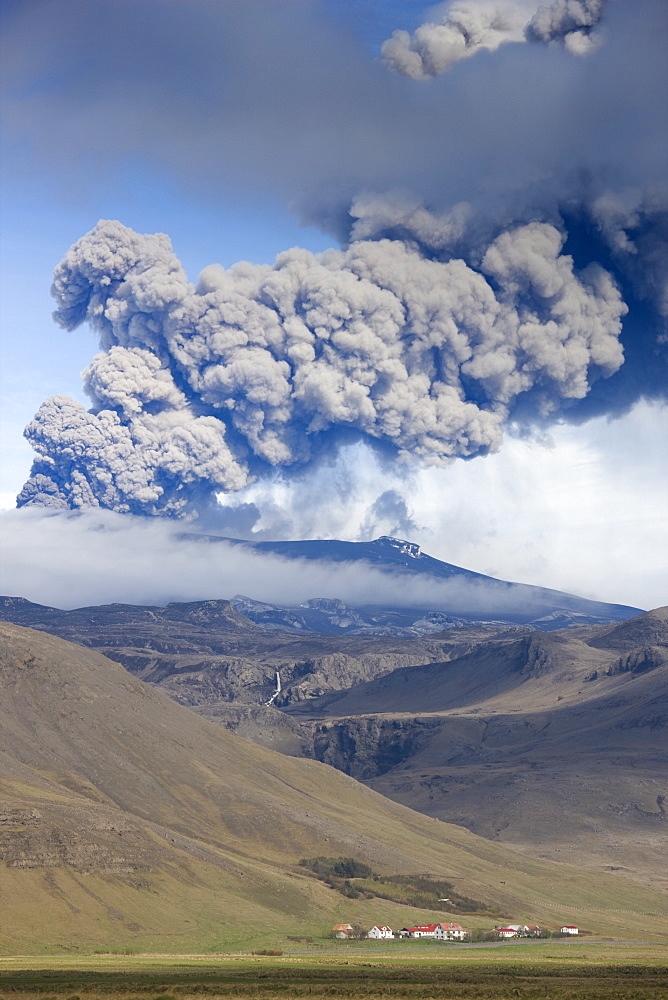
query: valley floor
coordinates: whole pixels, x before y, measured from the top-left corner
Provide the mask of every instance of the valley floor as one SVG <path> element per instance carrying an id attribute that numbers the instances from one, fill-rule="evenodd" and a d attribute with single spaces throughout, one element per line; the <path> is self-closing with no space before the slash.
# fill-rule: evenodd
<path id="1" fill-rule="evenodd" d="M 435 955 L 427 947 L 399 956 L 384 944 L 359 952 L 327 943 L 321 953 L 272 957 L 245 955 L 124 956 L 112 955 L 0 958 L 0 997 L 15 1000 L 188 1000 L 205 997 L 276 999 L 282 997 L 315 999 L 334 996 L 370 1000 L 411 997 L 417 1000 L 538 1000 L 661 1000 L 668 997 L 668 946 L 602 941 L 574 942 L 555 941 L 505 944 L 493 949 L 453 946 Z"/>

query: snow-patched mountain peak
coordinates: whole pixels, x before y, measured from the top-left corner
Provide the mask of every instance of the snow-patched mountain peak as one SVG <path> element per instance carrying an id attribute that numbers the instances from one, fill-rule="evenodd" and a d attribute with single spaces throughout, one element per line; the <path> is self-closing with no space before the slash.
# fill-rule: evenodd
<path id="1" fill-rule="evenodd" d="M 401 554 L 414 558 L 420 558 L 422 555 L 420 545 L 408 541 L 390 536 L 381 536 L 375 540 L 375 544 L 380 544 L 391 547 Z"/>

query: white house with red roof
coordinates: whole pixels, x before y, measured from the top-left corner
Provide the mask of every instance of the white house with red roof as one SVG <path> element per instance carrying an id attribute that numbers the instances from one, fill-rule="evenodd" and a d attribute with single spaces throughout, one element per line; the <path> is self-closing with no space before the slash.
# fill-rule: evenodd
<path id="1" fill-rule="evenodd" d="M 458 924 L 454 923 L 433 923 L 404 928 L 399 931 L 399 935 L 403 937 L 420 938 L 429 938 L 439 940 L 461 940 L 465 938 L 468 932 Z"/>
<path id="2" fill-rule="evenodd" d="M 435 938 L 436 934 L 437 923 L 430 924 L 418 925 L 411 927 L 404 928 L 399 932 L 401 936 L 416 938 Z"/>
<path id="3" fill-rule="evenodd" d="M 514 938 L 519 936 L 519 928 L 510 926 L 506 927 L 495 928 L 495 932 L 499 938 L 506 939 Z"/>
<path id="4" fill-rule="evenodd" d="M 573 935 L 579 935 L 579 928 L 575 926 L 571 925 L 565 925 L 567 926 L 562 926 L 560 930 L 562 934 Z"/>
<path id="5" fill-rule="evenodd" d="M 436 931 L 435 936 L 436 940 L 463 940 L 468 936 L 468 932 L 458 923 L 451 922 L 447 923 L 440 923 L 436 925 Z"/>
<path id="6" fill-rule="evenodd" d="M 376 925 L 368 932 L 367 937 L 373 939 L 394 939 L 394 934 L 391 928 L 385 925 L 381 926 Z"/>

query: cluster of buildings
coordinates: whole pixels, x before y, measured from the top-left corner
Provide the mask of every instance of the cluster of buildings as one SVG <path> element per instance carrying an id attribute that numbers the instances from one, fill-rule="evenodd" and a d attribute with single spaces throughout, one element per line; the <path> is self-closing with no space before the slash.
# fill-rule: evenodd
<path id="1" fill-rule="evenodd" d="M 494 929 L 498 937 L 502 939 L 540 937 L 541 935 L 541 928 L 534 925 L 509 924 L 503 927 L 499 927 Z M 579 928 L 572 925 L 565 925 L 560 928 L 561 935 L 579 935 Z"/>
<path id="2" fill-rule="evenodd" d="M 505 926 L 495 928 L 494 931 L 499 938 L 503 939 L 507 939 L 525 937 L 541 937 L 541 931 L 540 926 L 532 925 L 509 924 Z"/>
<path id="3" fill-rule="evenodd" d="M 470 932 L 464 929 L 459 923 L 445 922 L 419 925 L 412 927 L 405 927 L 395 932 L 387 925 L 375 925 L 366 933 L 366 937 L 371 939 L 384 940 L 399 938 L 425 938 L 443 941 L 460 941 L 468 938 Z M 336 924 L 333 929 L 336 937 L 342 939 L 358 936 L 358 932 L 349 924 Z"/>
<path id="4" fill-rule="evenodd" d="M 366 932 L 347 923 L 334 925 L 333 932 L 337 938 L 344 939 L 366 937 L 370 939 L 385 940 L 400 938 L 424 938 L 442 941 L 462 941 L 470 938 L 470 932 L 457 923 L 447 922 L 441 922 L 405 927 L 395 932 L 387 925 L 376 925 Z M 494 929 L 494 933 L 501 939 L 522 938 L 541 938 L 541 927 L 534 925 L 509 924 Z M 561 935 L 579 935 L 578 926 L 566 925 L 560 928 Z"/>

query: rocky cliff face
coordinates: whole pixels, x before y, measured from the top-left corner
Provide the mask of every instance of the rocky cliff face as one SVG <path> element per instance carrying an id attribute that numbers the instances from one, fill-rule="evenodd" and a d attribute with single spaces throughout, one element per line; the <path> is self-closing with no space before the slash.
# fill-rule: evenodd
<path id="1" fill-rule="evenodd" d="M 668 646 L 646 646 L 635 649 L 619 658 L 606 672 L 607 676 L 613 676 L 624 673 L 640 674 L 660 667 L 668 662 Z"/>
<path id="2" fill-rule="evenodd" d="M 423 662 L 432 662 L 443 659 L 443 649 L 437 647 L 429 649 L 422 647 L 420 656 L 416 657 L 415 652 L 397 652 L 369 653 L 352 656 L 342 653 L 335 653 L 292 664 L 286 664 L 281 670 L 283 689 L 273 703 L 278 707 L 284 707 L 339 691 L 343 691 L 358 684 L 370 681 L 401 668 L 414 666 L 426 656 Z"/>
<path id="3" fill-rule="evenodd" d="M 307 736 L 307 726 L 302 727 L 302 751 L 305 755 L 331 765 L 359 780 L 367 780 L 386 773 L 412 757 L 425 747 L 440 725 L 440 721 L 416 718 L 398 719 L 385 719 L 381 717 L 369 717 L 338 720 L 322 724 L 312 723 Z"/>
<path id="4" fill-rule="evenodd" d="M 77 830 L 76 811 L 53 808 L 47 821 L 37 809 L 9 808 L 0 806 L 0 860 L 10 869 L 60 868 L 66 867 L 85 873 L 94 872 L 107 875 L 126 876 L 154 870 L 157 866 L 157 859 L 145 834 L 123 816 L 98 815 L 92 825 L 89 816 L 81 816 L 81 825 Z"/>

